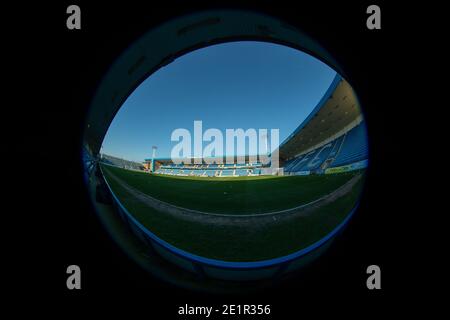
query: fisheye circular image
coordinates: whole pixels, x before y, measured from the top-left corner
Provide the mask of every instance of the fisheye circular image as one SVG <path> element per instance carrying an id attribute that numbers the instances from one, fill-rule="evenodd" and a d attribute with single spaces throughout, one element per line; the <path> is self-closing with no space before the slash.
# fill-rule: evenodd
<path id="1" fill-rule="evenodd" d="M 291 271 L 304 264 L 305 258 L 323 250 L 348 221 L 357 207 L 363 186 L 365 171 L 368 165 L 368 142 L 364 118 L 356 95 L 348 82 L 328 65 L 309 54 L 285 45 L 261 41 L 233 41 L 208 46 L 191 51 L 172 60 L 143 80 L 121 103 L 112 120 L 88 124 L 83 151 L 87 183 L 102 211 L 104 206 L 112 206 L 122 222 L 141 243 L 144 251 L 159 256 L 185 270 L 212 278 L 238 280 L 268 278 L 282 270 Z M 106 132 L 94 148 L 90 138 L 98 127 Z M 126 237 L 113 222 L 108 224 L 116 238 Z"/>

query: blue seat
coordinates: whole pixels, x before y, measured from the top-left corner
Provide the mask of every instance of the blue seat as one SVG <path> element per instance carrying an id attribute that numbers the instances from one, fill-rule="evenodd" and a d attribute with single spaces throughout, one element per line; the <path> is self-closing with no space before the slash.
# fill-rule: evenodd
<path id="1" fill-rule="evenodd" d="M 233 174 L 234 170 L 232 169 L 225 169 L 223 170 L 222 171 L 221 176 L 233 176 Z"/>
<path id="2" fill-rule="evenodd" d="M 366 133 L 366 129 L 364 123 L 361 124 L 349 131 L 344 138 L 343 143 L 338 154 L 335 159 L 330 166 L 335 167 L 340 166 L 360 161 L 368 158 L 368 142 Z"/>
<path id="3" fill-rule="evenodd" d="M 248 174 L 248 173 L 247 169 L 236 169 L 235 175 L 242 176 L 247 176 Z"/>
<path id="4" fill-rule="evenodd" d="M 335 167 L 344 165 L 367 159 L 368 155 L 368 145 L 365 126 L 363 122 L 351 129 L 351 130 L 332 141 L 307 153 L 292 159 L 286 162 L 283 171 L 290 172 L 311 171 L 316 170 L 326 161 L 329 159 L 334 159 L 330 167 Z"/>

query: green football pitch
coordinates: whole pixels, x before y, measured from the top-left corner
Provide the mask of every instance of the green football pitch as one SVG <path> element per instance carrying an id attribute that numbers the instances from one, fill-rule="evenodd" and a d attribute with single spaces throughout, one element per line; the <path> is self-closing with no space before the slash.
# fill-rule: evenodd
<path id="1" fill-rule="evenodd" d="M 163 201 L 185 208 L 214 213 L 231 214 L 251 214 L 271 212 L 291 208 L 311 202 L 335 190 L 353 177 L 353 174 L 310 176 L 265 176 L 216 178 L 218 177 L 190 177 L 158 175 L 126 170 L 116 167 L 104 166 L 107 175 L 113 174 L 135 189 Z"/>
<path id="2" fill-rule="evenodd" d="M 359 179 L 346 193 L 316 208 L 307 214 L 297 214 L 277 220 L 277 214 L 272 214 L 270 221 L 261 214 L 284 210 L 307 204 L 331 193 L 348 182 L 357 175 L 363 175 L 361 171 L 341 174 L 300 176 L 265 176 L 220 178 L 165 176 L 126 170 L 110 166 L 102 165 L 102 170 L 107 182 L 118 199 L 133 216 L 149 230 L 162 239 L 179 248 L 204 257 L 232 261 L 255 261 L 273 258 L 292 253 L 313 244 L 331 231 L 346 217 L 356 204 L 362 189 L 363 179 Z M 191 219 L 155 210 L 129 190 L 134 190 L 170 204 L 180 207 L 215 214 L 224 214 L 238 216 L 253 214 L 252 220 L 233 220 L 232 224 L 219 219 L 215 221 L 208 219 Z"/>

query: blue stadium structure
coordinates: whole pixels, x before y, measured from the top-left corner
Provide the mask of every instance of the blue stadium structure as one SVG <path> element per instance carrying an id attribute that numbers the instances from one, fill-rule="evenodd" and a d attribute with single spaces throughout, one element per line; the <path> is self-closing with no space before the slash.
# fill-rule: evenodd
<path id="1" fill-rule="evenodd" d="M 337 74 L 328 90 L 310 114 L 299 126 L 279 147 L 280 165 L 283 169 L 277 171 L 266 169 L 271 164 L 251 163 L 247 157 L 245 163 L 239 164 L 228 161 L 221 161 L 225 164 L 207 164 L 213 161 L 208 161 L 201 164 L 174 164 L 171 159 L 155 159 L 155 174 L 208 177 L 227 177 L 252 176 L 266 174 L 282 174 L 293 175 L 322 174 L 360 169 L 366 167 L 368 163 L 368 142 L 365 122 L 361 113 L 357 99 L 350 85 Z M 146 163 L 152 160 L 146 158 Z"/>
<path id="2" fill-rule="evenodd" d="M 332 167 L 335 167 L 345 165 L 366 159 L 367 159 L 368 155 L 368 141 L 366 135 L 366 131 L 363 123 L 362 123 L 347 133 L 344 138 L 344 142 L 339 152 L 331 164 Z"/>
<path id="3" fill-rule="evenodd" d="M 312 150 L 297 156 L 289 160 L 285 163 L 284 170 L 285 173 L 311 172 L 323 173 L 326 168 L 334 168 L 367 160 L 368 156 L 368 142 L 364 122 L 361 122 L 350 130 L 337 138 L 323 145 Z"/>
<path id="4" fill-rule="evenodd" d="M 144 168 L 142 164 L 137 162 L 126 160 L 125 159 L 112 156 L 104 154 L 102 154 L 101 157 L 101 162 L 107 164 L 131 170 L 144 170 Z"/>
<path id="5" fill-rule="evenodd" d="M 158 163 L 168 162 L 168 164 L 163 164 L 153 173 L 160 174 L 186 176 L 211 177 L 230 177 L 245 176 L 260 175 L 262 164 L 260 163 L 248 163 L 238 164 L 234 163 L 218 164 L 195 164 L 191 165 L 179 164 L 172 164 L 170 159 L 159 159 L 155 161 Z"/>
<path id="6" fill-rule="evenodd" d="M 290 175 L 323 174 L 355 170 L 367 167 L 368 161 L 368 142 L 366 124 L 359 107 L 359 103 L 350 85 L 337 74 L 334 80 L 325 94 L 310 114 L 288 138 L 279 147 L 280 161 L 284 174 Z"/>

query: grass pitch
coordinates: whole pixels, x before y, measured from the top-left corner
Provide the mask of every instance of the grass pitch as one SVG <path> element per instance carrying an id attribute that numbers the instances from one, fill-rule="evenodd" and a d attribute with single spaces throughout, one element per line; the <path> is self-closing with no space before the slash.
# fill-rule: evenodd
<path id="1" fill-rule="evenodd" d="M 355 173 L 340 174 L 323 176 L 271 177 L 203 178 L 160 176 L 125 170 L 108 166 L 102 166 L 105 177 L 113 191 L 130 213 L 152 232 L 162 239 L 181 249 L 205 257 L 229 261 L 256 261 L 274 258 L 292 253 L 313 244 L 334 229 L 348 214 L 354 207 L 360 195 L 363 184 L 362 178 L 347 194 L 317 209 L 311 214 L 283 221 L 275 221 L 269 224 L 259 225 L 225 225 L 194 222 L 183 219 L 152 209 L 132 195 L 119 183 L 110 177 L 112 173 L 136 188 L 157 198 L 180 206 L 193 208 L 204 211 L 229 213 L 233 209 L 236 214 L 250 212 L 264 212 L 289 208 L 310 201 L 335 189 L 353 177 Z"/>
<path id="2" fill-rule="evenodd" d="M 104 166 L 104 172 L 108 177 L 109 171 L 132 187 L 146 194 L 163 201 L 182 207 L 206 212 L 226 214 L 249 214 L 264 213 L 288 209 L 308 203 L 332 192 L 352 178 L 354 174 L 347 174 L 312 176 L 265 176 L 220 178 L 210 177 L 190 177 L 158 175 L 126 170 L 116 167 Z"/>

